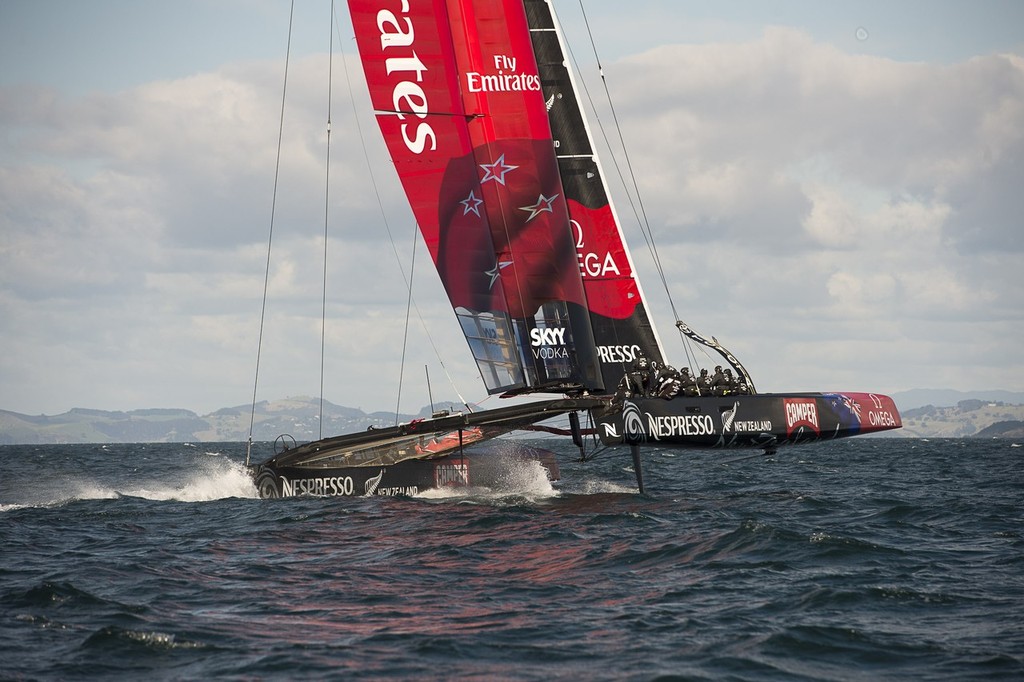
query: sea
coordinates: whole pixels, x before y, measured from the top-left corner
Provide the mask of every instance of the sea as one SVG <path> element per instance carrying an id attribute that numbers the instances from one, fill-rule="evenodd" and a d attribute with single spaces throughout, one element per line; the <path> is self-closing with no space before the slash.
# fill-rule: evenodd
<path id="1" fill-rule="evenodd" d="M 862 438 L 781 449 L 770 457 L 757 452 L 643 450 L 645 494 L 639 494 L 628 450 L 612 448 L 585 463 L 560 439 L 529 442 L 559 452 L 563 479 L 552 486 L 538 465 L 513 465 L 501 489 L 464 489 L 397 497 L 259 499 L 244 467 L 244 444 L 216 443 L 0 446 L 0 680 L 370 679 L 483 680 L 1024 680 L 1024 447 L 1010 440 Z"/>

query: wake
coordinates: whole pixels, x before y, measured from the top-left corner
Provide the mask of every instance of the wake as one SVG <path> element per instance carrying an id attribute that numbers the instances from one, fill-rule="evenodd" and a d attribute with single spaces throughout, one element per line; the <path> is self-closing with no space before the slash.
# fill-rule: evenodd
<path id="1" fill-rule="evenodd" d="M 426 490 L 418 493 L 414 498 L 430 500 L 449 500 L 473 502 L 503 502 L 513 498 L 530 502 L 556 497 L 560 494 L 548 478 L 546 469 L 536 460 L 510 459 L 506 465 L 506 472 L 493 487 L 471 486 L 453 486 Z"/>
<path id="2" fill-rule="evenodd" d="M 117 496 L 134 497 L 158 501 L 204 502 L 232 498 L 258 498 L 258 493 L 251 477 L 242 464 L 225 459 L 218 458 L 203 462 L 184 484 L 177 486 L 166 485 L 161 482 L 154 483 L 152 487 L 141 487 L 134 489 L 122 489 L 115 491 Z"/>
<path id="3" fill-rule="evenodd" d="M 59 507 L 75 501 L 132 498 L 138 498 L 157 501 L 204 502 L 233 498 L 258 498 L 258 494 L 252 479 L 242 464 L 218 456 L 210 458 L 189 469 L 187 474 L 175 484 L 164 480 L 157 480 L 141 483 L 110 484 L 87 479 L 67 479 L 51 481 L 52 485 L 38 488 L 27 495 L 27 500 L 15 503 L 0 503 L 0 513 L 28 507 Z"/>

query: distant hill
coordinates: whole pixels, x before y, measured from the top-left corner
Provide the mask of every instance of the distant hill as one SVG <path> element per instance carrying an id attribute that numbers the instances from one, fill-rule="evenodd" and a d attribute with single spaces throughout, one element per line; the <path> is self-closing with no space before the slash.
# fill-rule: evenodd
<path id="1" fill-rule="evenodd" d="M 975 435 L 980 438 L 984 437 L 993 438 L 1003 438 L 1024 439 L 1024 421 L 1000 421 L 980 431 Z"/>
<path id="2" fill-rule="evenodd" d="M 929 405 L 938 406 L 954 406 L 965 400 L 978 400 L 990 402 L 1000 402 L 1013 405 L 1024 404 L 1024 393 L 999 390 L 960 391 L 948 389 L 913 389 L 891 394 L 898 408 L 902 412 Z"/>
<path id="3" fill-rule="evenodd" d="M 959 401 L 955 406 L 943 407 L 928 405 L 912 409 L 901 410 L 904 428 L 894 434 L 906 437 L 1002 437 L 1013 438 L 1020 437 L 1014 429 L 1014 424 L 1024 425 L 1024 405 L 1013 405 L 998 401 L 970 399 Z"/>
<path id="4" fill-rule="evenodd" d="M 33 416 L 0 410 L 0 444 L 146 442 L 234 442 L 247 440 L 253 409 L 252 404 L 220 409 L 210 414 L 201 416 L 184 409 L 143 409 L 124 412 L 75 408 L 63 414 Z M 272 441 L 280 434 L 289 434 L 300 442 L 321 438 L 319 398 L 295 397 L 282 400 L 258 402 L 255 409 L 253 437 L 257 441 Z M 368 414 L 358 409 L 340 406 L 323 401 L 323 437 L 367 429 L 371 426 L 394 425 L 395 414 L 379 412 Z M 424 407 L 417 415 L 398 415 L 399 422 L 430 416 L 430 407 Z M 435 404 L 435 409 L 466 409 L 454 403 Z"/>
<path id="5" fill-rule="evenodd" d="M 32 416 L 0 410 L 0 444 L 148 442 L 235 442 L 247 440 L 253 406 L 243 405 L 224 408 L 203 416 L 184 409 L 143 409 L 124 412 L 76 408 L 62 414 Z M 955 391 L 920 389 L 893 395 L 903 416 L 904 429 L 883 434 L 888 437 L 994 437 L 1021 438 L 1024 434 L 1024 394 L 1001 391 L 984 391 L 967 394 Z M 321 438 L 319 398 L 295 397 L 281 400 L 259 402 L 256 406 L 253 435 L 255 441 L 272 441 L 281 434 L 289 434 L 299 443 Z M 395 414 L 382 412 L 369 413 L 323 401 L 323 437 L 395 424 Z M 429 416 L 430 408 L 425 407 L 417 414 L 398 415 L 401 422 Z M 442 403 L 435 408 L 457 411 L 465 408 L 455 403 Z M 1015 402 L 986 396 L 1016 396 Z M 937 402 L 921 404 L 920 399 L 935 398 Z M 950 396 L 958 400 L 939 407 Z"/>

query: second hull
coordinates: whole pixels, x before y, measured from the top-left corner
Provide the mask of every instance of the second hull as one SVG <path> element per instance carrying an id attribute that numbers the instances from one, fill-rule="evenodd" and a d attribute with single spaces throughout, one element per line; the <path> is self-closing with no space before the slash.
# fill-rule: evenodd
<path id="1" fill-rule="evenodd" d="M 428 490 L 473 487 L 502 488 L 517 475 L 517 468 L 536 462 L 543 468 L 549 480 L 559 480 L 559 468 L 553 452 L 508 441 L 490 441 L 467 447 L 464 452 L 426 459 L 410 459 L 384 466 L 328 466 L 278 465 L 272 460 L 251 469 L 260 497 L 265 498 L 307 496 L 412 496 Z"/>

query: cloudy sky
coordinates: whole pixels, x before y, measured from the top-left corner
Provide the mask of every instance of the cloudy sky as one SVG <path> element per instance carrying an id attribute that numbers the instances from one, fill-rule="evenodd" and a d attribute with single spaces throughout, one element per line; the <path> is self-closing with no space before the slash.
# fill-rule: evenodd
<path id="1" fill-rule="evenodd" d="M 715 336 L 743 360 L 760 390 L 1024 389 L 1024 4 L 1012 0 L 825 3 L 662 0 L 587 0 L 584 5 L 677 314 L 697 331 Z M 53 415 L 77 406 L 110 410 L 175 406 L 202 412 L 251 402 L 254 387 L 289 13 L 286 0 L 184 0 L 180 2 L 1 0 L 0 25 L 0 409 Z M 417 251 L 412 276 L 416 306 L 406 334 L 406 284 L 414 254 L 413 224 L 371 116 L 342 2 L 335 45 L 329 199 L 324 197 L 330 2 L 303 0 L 296 6 L 258 399 L 319 394 L 325 212 L 328 216 L 325 399 L 367 410 L 395 410 L 404 351 L 403 412 L 428 404 L 424 367 L 429 367 L 434 399 L 486 398 L 424 248 Z M 684 362 L 671 308 L 620 182 L 610 180 L 670 361 Z M 555 3 L 584 77 L 594 97 L 602 92 L 577 0 Z M 606 105 L 597 104 L 601 124 L 614 120 Z"/>

